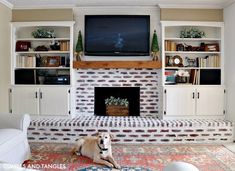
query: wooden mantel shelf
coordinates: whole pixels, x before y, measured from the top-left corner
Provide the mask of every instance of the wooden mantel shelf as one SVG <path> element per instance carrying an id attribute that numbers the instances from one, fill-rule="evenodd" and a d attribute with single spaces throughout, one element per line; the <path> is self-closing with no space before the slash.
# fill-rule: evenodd
<path id="1" fill-rule="evenodd" d="M 73 64 L 73 68 L 78 68 L 76 69 L 83 68 L 153 68 L 157 69 L 161 68 L 161 61 L 74 61 Z"/>

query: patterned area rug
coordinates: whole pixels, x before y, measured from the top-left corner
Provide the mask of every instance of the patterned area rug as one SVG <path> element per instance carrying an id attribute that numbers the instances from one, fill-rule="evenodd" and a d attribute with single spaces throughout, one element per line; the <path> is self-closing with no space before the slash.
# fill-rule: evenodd
<path id="1" fill-rule="evenodd" d="M 118 163 L 122 166 L 123 171 L 160 171 L 169 163 L 173 161 L 182 161 L 190 163 L 198 167 L 200 171 L 235 171 L 235 154 L 227 149 L 221 145 L 113 145 L 113 153 L 114 157 Z M 59 170 L 68 171 L 113 171 L 117 169 L 111 169 L 94 163 L 91 159 L 81 156 L 77 156 L 72 154 L 73 145 L 69 144 L 40 143 L 31 143 L 32 159 L 24 163 L 24 166 L 29 168 L 40 169 L 44 171 L 61 171 Z M 130 170 L 124 170 L 125 168 Z"/>
<path id="2" fill-rule="evenodd" d="M 77 170 L 79 171 L 110 171 L 114 170 L 114 169 L 106 167 L 96 166 L 90 166 L 92 167 L 88 167 L 81 169 Z M 152 170 L 140 167 L 123 167 L 119 170 L 122 171 L 150 171 Z"/>

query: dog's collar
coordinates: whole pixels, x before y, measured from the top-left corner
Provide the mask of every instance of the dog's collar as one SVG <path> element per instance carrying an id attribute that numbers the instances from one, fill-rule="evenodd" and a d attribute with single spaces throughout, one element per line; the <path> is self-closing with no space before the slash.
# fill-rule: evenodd
<path id="1" fill-rule="evenodd" d="M 99 143 L 97 143 L 97 145 L 101 151 L 100 153 L 102 153 L 104 151 L 108 151 L 108 148 L 104 148 L 100 147 Z"/>

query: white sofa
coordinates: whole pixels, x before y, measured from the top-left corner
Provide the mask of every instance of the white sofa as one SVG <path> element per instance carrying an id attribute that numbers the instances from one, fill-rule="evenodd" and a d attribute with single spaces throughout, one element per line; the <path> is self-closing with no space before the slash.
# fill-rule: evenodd
<path id="1" fill-rule="evenodd" d="M 2 162 L 12 164 L 21 164 L 30 157 L 30 149 L 27 138 L 27 130 L 30 124 L 30 116 L 27 114 L 22 115 L 6 114 L 0 114 L 0 162 Z"/>

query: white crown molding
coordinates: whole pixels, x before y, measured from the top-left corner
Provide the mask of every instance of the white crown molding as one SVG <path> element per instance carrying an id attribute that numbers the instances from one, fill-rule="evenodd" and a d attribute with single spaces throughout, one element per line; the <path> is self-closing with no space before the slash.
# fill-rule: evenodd
<path id="1" fill-rule="evenodd" d="M 33 3 L 29 0 L 25 0 L 21 3 L 11 4 L 9 0 L 0 0 L 1 3 L 12 9 L 54 9 L 58 8 L 65 9 L 77 7 L 92 6 L 158 6 L 161 8 L 168 8 L 199 9 L 222 9 L 232 4 L 235 0 L 218 0 L 213 3 L 212 0 L 200 0 L 198 4 L 196 0 L 195 0 L 191 2 L 187 2 L 187 0 L 182 0 L 178 2 L 176 2 L 172 0 L 121 0 L 118 1 L 114 0 L 103 0 L 98 3 L 97 4 L 98 0 L 67 0 L 69 1 L 62 0 L 57 2 L 59 3 L 53 3 L 49 1 L 51 0 L 43 0 L 44 3 L 36 2 L 38 3 Z"/>
<path id="2" fill-rule="evenodd" d="M 235 0 L 231 0 L 229 1 L 226 3 L 225 3 L 223 7 L 225 8 L 235 3 Z"/>
<path id="3" fill-rule="evenodd" d="M 45 5 L 47 6 L 43 5 L 39 5 L 35 6 L 33 5 L 21 6 L 17 6 L 12 9 L 23 9 L 21 10 L 26 9 L 71 9 L 77 6 L 69 4 L 62 4 L 64 5 L 60 4 L 62 5 Z"/>
<path id="4" fill-rule="evenodd" d="M 159 4 L 160 9 L 161 8 L 165 8 L 180 9 L 223 9 L 223 6 L 212 4 L 196 4 L 198 5 L 194 4 Z"/>
<path id="5" fill-rule="evenodd" d="M 7 7 L 11 9 L 13 9 L 13 4 L 9 2 L 6 0 L 0 0 L 0 4 L 1 3 Z"/>

